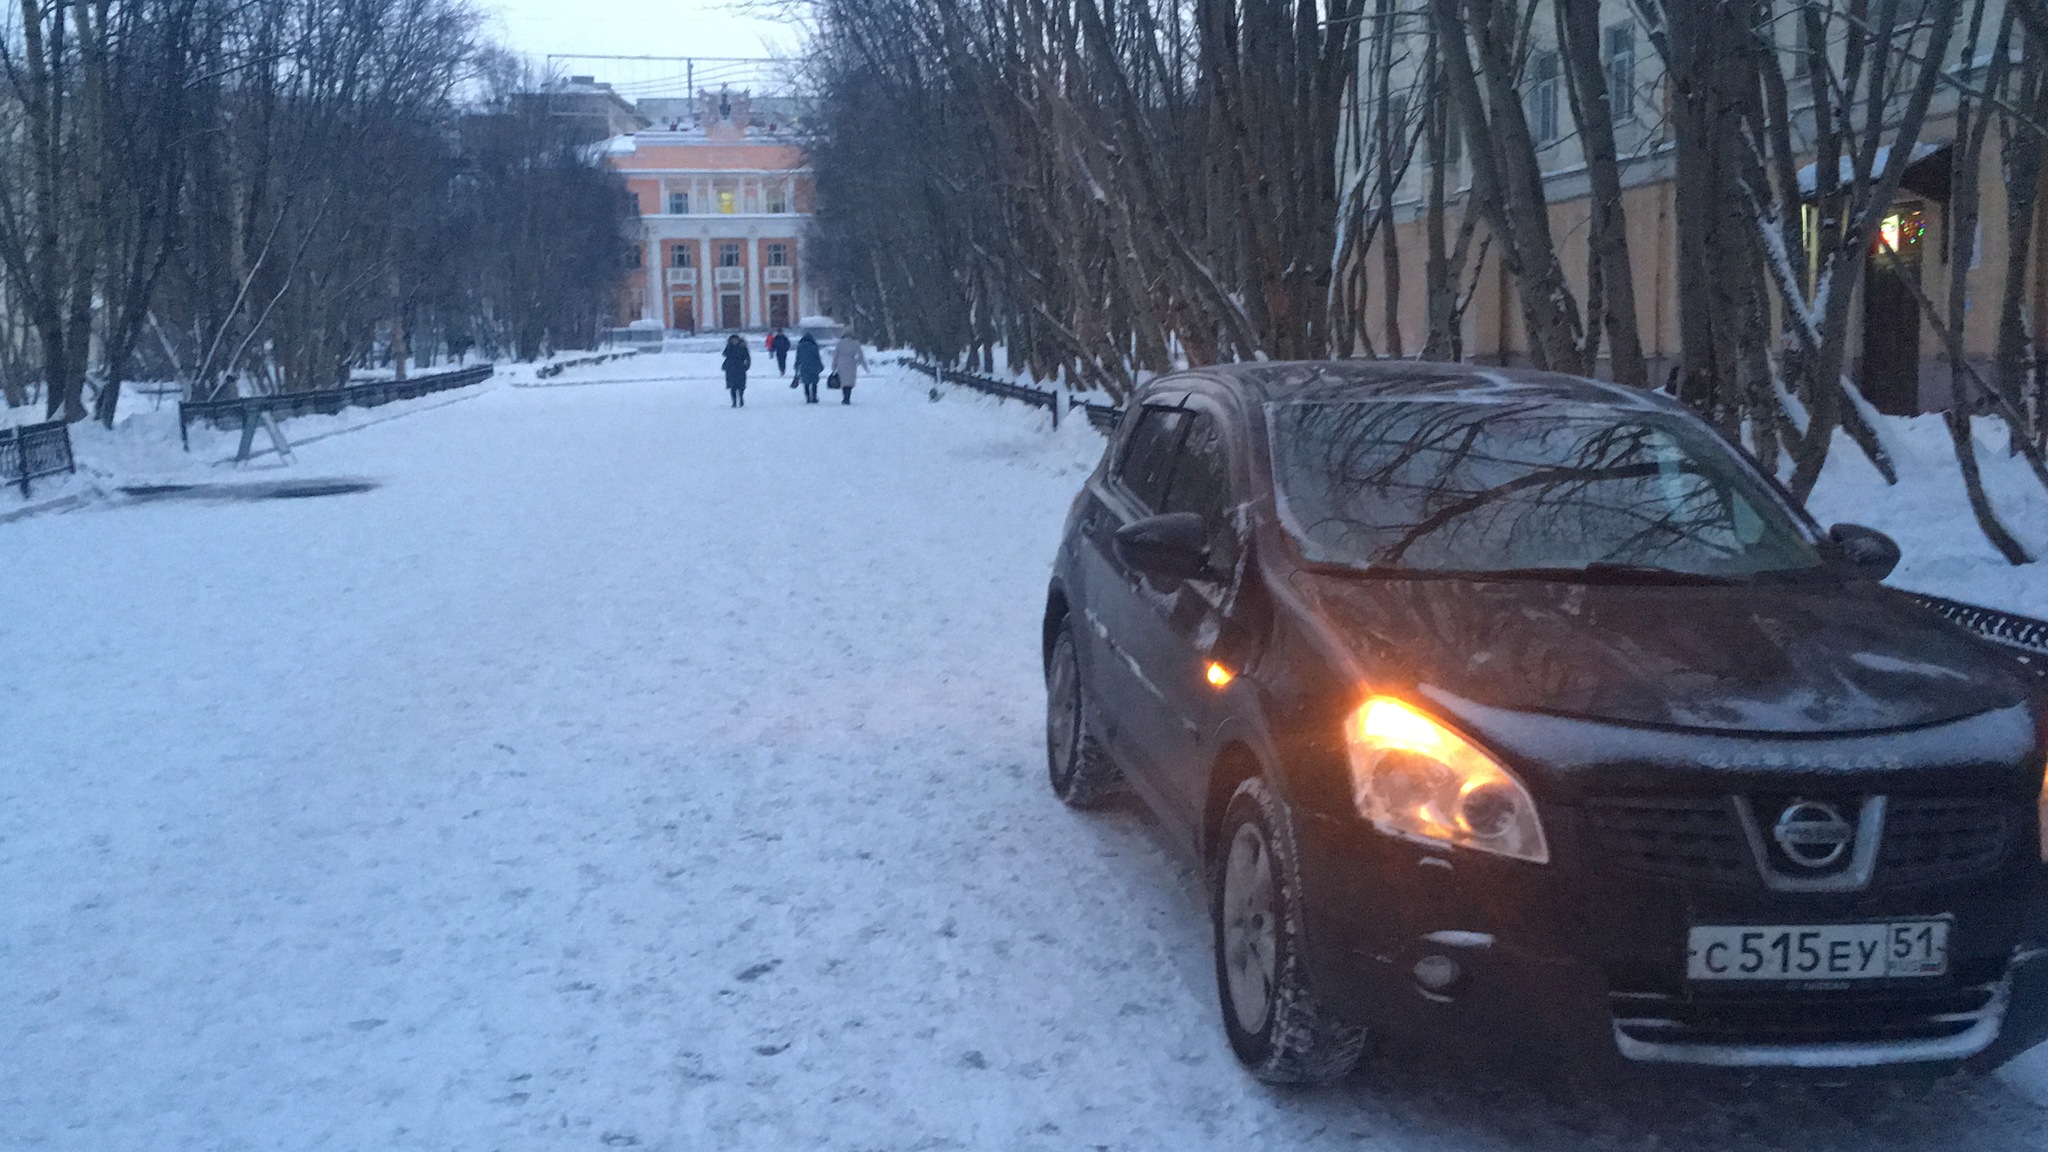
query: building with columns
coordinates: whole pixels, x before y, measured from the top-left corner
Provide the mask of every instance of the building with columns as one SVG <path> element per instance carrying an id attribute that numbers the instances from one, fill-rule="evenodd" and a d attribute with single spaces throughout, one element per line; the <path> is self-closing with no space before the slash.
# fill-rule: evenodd
<path id="1" fill-rule="evenodd" d="M 621 298 L 619 324 L 652 319 L 675 331 L 783 328 L 822 309 L 806 277 L 799 247 L 814 196 L 812 178 L 778 100 L 756 100 L 744 92 L 699 92 L 692 101 L 662 101 L 679 107 L 654 110 L 653 128 L 613 137 L 606 146 L 607 161 L 624 176 L 639 209 L 639 241 Z"/>

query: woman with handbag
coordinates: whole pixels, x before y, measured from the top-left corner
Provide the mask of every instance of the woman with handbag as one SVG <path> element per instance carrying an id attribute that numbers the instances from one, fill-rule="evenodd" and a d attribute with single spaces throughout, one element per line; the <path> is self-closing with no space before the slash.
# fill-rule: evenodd
<path id="1" fill-rule="evenodd" d="M 857 381 L 858 368 L 866 366 L 864 350 L 859 341 L 849 332 L 840 337 L 833 354 L 833 378 L 842 394 L 842 404 L 850 404 L 852 392 Z"/>
<path id="2" fill-rule="evenodd" d="M 822 355 L 816 339 L 806 331 L 797 342 L 795 356 L 795 373 L 802 386 L 805 403 L 818 403 L 818 387 L 823 368 Z"/>

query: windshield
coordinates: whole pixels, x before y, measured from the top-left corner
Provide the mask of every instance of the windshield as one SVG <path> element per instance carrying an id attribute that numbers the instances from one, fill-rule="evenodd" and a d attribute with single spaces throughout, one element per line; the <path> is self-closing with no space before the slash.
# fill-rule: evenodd
<path id="1" fill-rule="evenodd" d="M 1270 405 L 1267 414 L 1282 521 L 1310 561 L 1362 569 L 1428 572 L 1585 571 L 1589 566 L 1656 569 L 1712 578 L 1814 569 L 1822 560 L 1795 521 L 1712 433 L 1683 419 L 1658 413 L 1540 403 L 1433 401 L 1303 402 Z"/>

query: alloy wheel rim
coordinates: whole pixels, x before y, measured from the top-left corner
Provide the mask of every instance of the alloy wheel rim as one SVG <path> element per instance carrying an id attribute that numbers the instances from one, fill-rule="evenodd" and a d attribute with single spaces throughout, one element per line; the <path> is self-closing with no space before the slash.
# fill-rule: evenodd
<path id="1" fill-rule="evenodd" d="M 1071 643 L 1063 641 L 1056 650 L 1048 691 L 1047 737 L 1050 766 L 1055 784 L 1063 787 L 1072 773 L 1078 727 L 1078 680 Z"/>
<path id="2" fill-rule="evenodd" d="M 1227 991 L 1239 1028 L 1254 1036 L 1264 1029 L 1271 1014 L 1273 989 L 1277 981 L 1277 913 L 1270 852 L 1263 832 L 1254 823 L 1245 823 L 1235 833 L 1225 865 L 1222 896 L 1223 964 Z"/>

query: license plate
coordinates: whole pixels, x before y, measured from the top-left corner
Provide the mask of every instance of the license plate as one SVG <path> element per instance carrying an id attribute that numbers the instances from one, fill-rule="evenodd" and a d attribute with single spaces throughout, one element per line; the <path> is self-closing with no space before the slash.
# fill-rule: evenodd
<path id="1" fill-rule="evenodd" d="M 1947 974 L 1950 921 L 1945 918 L 1860 924 L 1695 926 L 1690 930 L 1688 945 L 1688 978 L 1697 981 L 1831 981 L 1935 977 Z"/>

